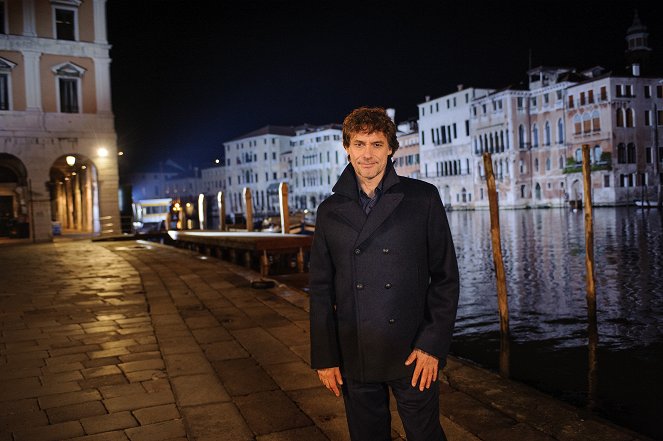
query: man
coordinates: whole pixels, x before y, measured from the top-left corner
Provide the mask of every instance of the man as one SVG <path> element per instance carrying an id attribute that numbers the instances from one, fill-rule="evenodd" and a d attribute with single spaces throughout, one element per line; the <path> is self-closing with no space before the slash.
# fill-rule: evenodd
<path id="1" fill-rule="evenodd" d="M 359 108 L 349 114 L 343 122 L 343 144 L 350 162 L 333 188 L 334 193 L 318 207 L 315 234 L 311 252 L 310 286 L 311 362 L 322 383 L 338 397 L 342 388 L 351 439 L 355 441 L 387 441 L 391 439 L 389 400 L 389 387 L 393 392 L 408 441 L 438 441 L 446 439 L 439 420 L 439 398 L 438 371 L 443 367 L 449 349 L 458 301 L 459 281 L 455 251 L 443 206 L 436 187 L 421 181 L 397 176 L 390 159 L 398 147 L 395 125 L 382 108 Z"/>

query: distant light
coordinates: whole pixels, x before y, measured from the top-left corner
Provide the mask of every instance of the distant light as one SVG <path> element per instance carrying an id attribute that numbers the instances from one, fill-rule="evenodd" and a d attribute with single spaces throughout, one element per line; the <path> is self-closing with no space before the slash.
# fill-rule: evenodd
<path id="1" fill-rule="evenodd" d="M 70 166 L 74 166 L 76 161 L 76 159 L 74 156 L 70 155 L 67 155 L 65 159 L 67 164 Z"/>
<path id="2" fill-rule="evenodd" d="M 191 203 L 187 202 L 186 205 L 186 207 L 191 207 Z"/>
<path id="3" fill-rule="evenodd" d="M 123 151 L 119 151 L 118 154 L 118 156 L 123 156 L 124 155 Z"/>
<path id="4" fill-rule="evenodd" d="M 107 157 L 109 153 L 108 151 L 109 150 L 104 147 L 100 147 L 97 152 L 99 157 Z"/>
<path id="5" fill-rule="evenodd" d="M 82 165 L 84 166 L 81 166 L 81 169 L 85 170 L 87 168 L 86 165 Z"/>
<path id="6" fill-rule="evenodd" d="M 213 161 L 217 164 L 221 162 L 220 161 L 219 159 L 215 159 L 215 161 Z"/>
<path id="7" fill-rule="evenodd" d="M 65 179 L 65 181 L 69 181 L 69 177 L 65 177 L 64 181 Z"/>
<path id="8" fill-rule="evenodd" d="M 75 176 L 76 174 L 76 172 L 72 172 L 72 176 Z"/>

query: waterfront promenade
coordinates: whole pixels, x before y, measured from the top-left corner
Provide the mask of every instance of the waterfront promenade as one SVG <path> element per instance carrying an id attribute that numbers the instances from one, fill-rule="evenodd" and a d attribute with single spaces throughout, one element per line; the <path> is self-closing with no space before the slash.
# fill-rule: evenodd
<path id="1" fill-rule="evenodd" d="M 0 297 L 0 440 L 161 441 L 172 440 L 287 441 L 348 440 L 342 401 L 323 388 L 309 365 L 307 295 L 284 286 L 266 290 L 251 289 L 250 280 L 260 277 L 256 272 L 187 251 L 145 242 L 129 241 L 96 242 L 59 240 L 51 244 L 13 244 L 0 246 L 2 277 Z M 451 357 L 441 377 L 441 417 L 450 441 L 515 441 L 646 440 L 631 433 L 525 387 Z M 394 408 L 393 439 L 405 439 Z"/>

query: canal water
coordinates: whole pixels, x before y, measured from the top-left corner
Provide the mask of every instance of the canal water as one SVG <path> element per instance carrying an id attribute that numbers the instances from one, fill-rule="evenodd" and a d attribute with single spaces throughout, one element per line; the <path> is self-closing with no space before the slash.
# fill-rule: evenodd
<path id="1" fill-rule="evenodd" d="M 590 382 L 586 290 L 584 214 L 564 209 L 504 210 L 500 213 L 502 245 L 508 292 L 510 321 L 510 377 L 580 407 L 585 407 L 614 422 L 657 439 L 663 439 L 663 285 L 663 210 L 628 208 L 594 208 L 594 238 L 598 334 L 596 370 Z M 487 211 L 451 211 L 448 215 L 456 247 L 461 277 L 461 295 L 452 353 L 494 370 L 498 370 L 500 345 L 495 275 L 490 236 L 490 217 Z"/>

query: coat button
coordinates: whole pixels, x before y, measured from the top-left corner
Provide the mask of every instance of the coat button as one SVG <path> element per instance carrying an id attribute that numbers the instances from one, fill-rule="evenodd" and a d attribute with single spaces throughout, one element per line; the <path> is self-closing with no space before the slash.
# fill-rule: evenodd
<path id="1" fill-rule="evenodd" d="M 389 253 L 389 249 L 387 248 L 383 248 L 382 252 L 384 253 L 382 254 L 387 254 Z"/>
<path id="2" fill-rule="evenodd" d="M 364 287 L 362 283 L 357 283 L 356 286 L 357 289 L 363 289 L 363 287 Z"/>
<path id="3" fill-rule="evenodd" d="M 385 284 L 385 289 L 390 289 L 392 286 L 392 284 L 390 283 Z"/>
<path id="4" fill-rule="evenodd" d="M 361 252 L 362 251 L 358 248 L 354 250 L 354 254 L 357 255 L 359 255 Z"/>
<path id="5" fill-rule="evenodd" d="M 391 318 L 393 319 L 389 319 L 388 322 L 390 325 L 395 323 L 395 319 Z"/>

